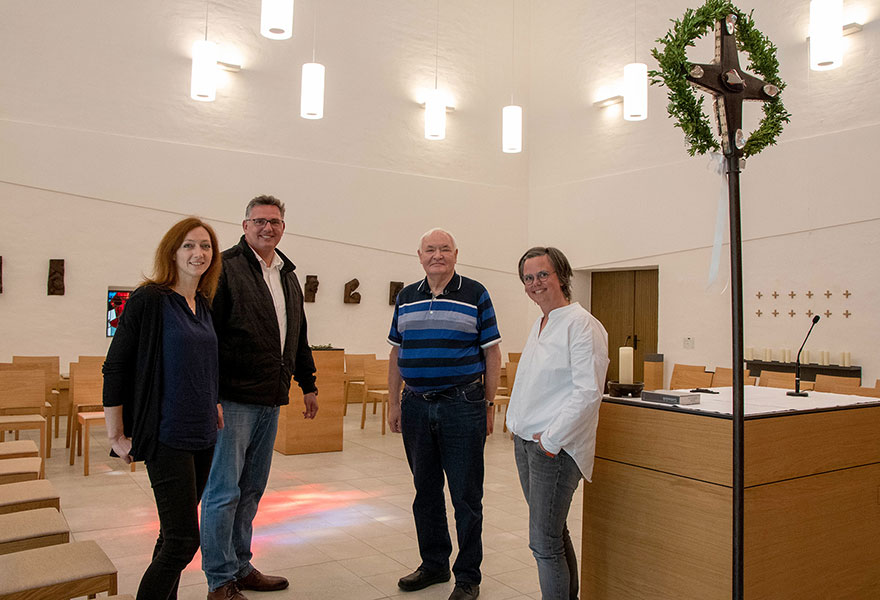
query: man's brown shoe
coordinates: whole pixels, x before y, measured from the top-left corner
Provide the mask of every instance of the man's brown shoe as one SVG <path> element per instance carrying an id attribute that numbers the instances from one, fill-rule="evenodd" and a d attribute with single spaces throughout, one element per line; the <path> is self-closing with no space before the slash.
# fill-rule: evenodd
<path id="1" fill-rule="evenodd" d="M 207 595 L 207 600 L 247 600 L 246 596 L 240 593 L 240 589 L 235 581 L 230 581 L 223 585 L 213 591 L 209 591 Z"/>
<path id="2" fill-rule="evenodd" d="M 235 581 L 239 588 L 244 590 L 265 591 L 273 591 L 282 590 L 288 588 L 289 584 L 288 580 L 284 577 L 261 574 L 255 567 L 248 575 Z"/>

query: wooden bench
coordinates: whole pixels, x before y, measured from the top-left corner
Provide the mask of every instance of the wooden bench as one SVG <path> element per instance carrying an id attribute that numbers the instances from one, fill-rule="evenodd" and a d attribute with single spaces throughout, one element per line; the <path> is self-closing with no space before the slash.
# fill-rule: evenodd
<path id="1" fill-rule="evenodd" d="M 0 460 L 5 459 L 35 457 L 39 457 L 39 450 L 36 444 L 31 440 L 15 440 L 13 441 L 0 442 Z"/>
<path id="2" fill-rule="evenodd" d="M 117 569 L 95 541 L 90 540 L 33 549 L 0 556 L 0 572 L 3 576 L 0 580 L 0 600 L 29 600 L 41 598 L 57 600 L 74 598 L 106 592 L 111 595 L 117 593 Z"/>
<path id="3" fill-rule="evenodd" d="M 8 484 L 0 486 L 0 515 L 21 511 L 32 510 L 42 508 L 53 508 L 60 511 L 60 496 L 49 480 L 34 480 Z"/>
<path id="4" fill-rule="evenodd" d="M 0 460 L 0 484 L 6 484 L 39 479 L 43 468 L 43 459 L 39 457 L 25 457 Z"/>
<path id="5" fill-rule="evenodd" d="M 69 527 L 61 513 L 53 508 L 42 508 L 36 510 L 24 511 L 0 515 L 0 555 L 53 545 L 68 543 L 70 534 Z"/>
<path id="6" fill-rule="evenodd" d="M 0 415 L 0 442 L 4 441 L 3 434 L 7 431 L 15 431 L 17 433 L 23 430 L 35 429 L 39 430 L 40 440 L 39 446 L 40 450 L 40 456 L 44 456 L 48 441 L 46 425 L 46 419 L 42 415 L 36 414 L 28 414 L 26 415 Z M 41 469 L 40 477 L 43 477 L 44 473 Z"/>

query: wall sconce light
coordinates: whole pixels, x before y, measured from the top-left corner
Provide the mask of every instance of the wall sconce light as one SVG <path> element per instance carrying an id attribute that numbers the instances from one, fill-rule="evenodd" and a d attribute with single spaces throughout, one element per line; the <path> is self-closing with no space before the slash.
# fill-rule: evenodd
<path id="1" fill-rule="evenodd" d="M 264 37 L 275 40 L 282 40 L 291 38 L 293 31 L 294 0 L 262 0 L 261 11 L 261 21 L 260 32 Z"/>
<path id="2" fill-rule="evenodd" d="M 618 94 L 618 95 L 609 96 L 594 102 L 593 105 L 598 108 L 603 108 L 618 104 L 623 102 L 624 98 L 623 96 Z"/>

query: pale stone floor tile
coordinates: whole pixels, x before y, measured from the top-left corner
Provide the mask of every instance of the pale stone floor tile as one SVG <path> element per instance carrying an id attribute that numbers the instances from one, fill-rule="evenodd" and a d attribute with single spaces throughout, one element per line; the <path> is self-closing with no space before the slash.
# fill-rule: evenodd
<path id="1" fill-rule="evenodd" d="M 454 584 L 439 584 L 418 592 L 404 593 L 397 588 L 397 580 L 420 565 L 411 507 L 414 491 L 400 436 L 378 434 L 378 418 L 368 419 L 367 429 L 359 430 L 360 410 L 351 410 L 344 422 L 344 452 L 288 456 L 275 453 L 269 484 L 255 522 L 254 563 L 264 572 L 290 577 L 292 588 L 275 593 L 253 593 L 252 600 L 375 600 L 394 597 L 409 600 L 446 600 Z M 134 593 L 148 563 L 159 526 L 148 476 L 142 462 L 132 474 L 124 463 L 107 457 L 106 432 L 98 427 L 91 438 L 92 449 L 91 476 L 83 477 L 81 457 L 70 467 L 63 437 L 53 440 L 53 457 L 46 462 L 47 475 L 60 492 L 62 510 L 76 539 L 95 539 L 110 556 L 119 571 L 120 593 Z M 480 598 L 502 600 L 540 598 L 535 563 L 528 546 L 528 510 L 521 493 L 509 436 L 499 432 L 487 439 L 484 508 L 484 577 Z M 207 592 L 199 554 L 181 576 L 180 600 L 203 599 Z M 578 555 L 580 550 L 583 486 L 579 486 L 572 503 L 569 525 Z M 448 496 L 446 504 L 451 539 L 455 548 L 453 511 Z"/>

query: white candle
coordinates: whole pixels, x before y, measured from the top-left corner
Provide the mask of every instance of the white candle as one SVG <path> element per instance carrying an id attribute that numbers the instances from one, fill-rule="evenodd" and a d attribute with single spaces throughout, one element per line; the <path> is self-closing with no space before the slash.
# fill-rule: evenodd
<path id="1" fill-rule="evenodd" d="M 786 348 L 785 351 L 785 362 L 787 363 L 791 363 L 792 361 L 792 351 L 790 348 Z"/>
<path id="2" fill-rule="evenodd" d="M 843 353 L 842 351 L 842 358 L 841 365 L 845 367 L 850 367 L 851 365 L 851 356 L 850 352 L 848 352 L 844 351 Z"/>
<path id="3" fill-rule="evenodd" d="M 754 354 L 754 348 L 752 347 L 746 347 L 744 353 L 744 359 L 749 361 L 753 360 Z"/>
<path id="4" fill-rule="evenodd" d="M 820 353 L 820 365 L 827 366 L 828 364 L 829 359 L 829 355 L 828 351 L 822 350 Z"/>
<path id="5" fill-rule="evenodd" d="M 771 362 L 772 360 L 772 350 L 769 348 L 764 348 L 764 353 L 763 351 L 764 357 L 764 361 L 767 362 Z"/>
<path id="6" fill-rule="evenodd" d="M 809 350 L 803 350 L 801 353 L 801 364 L 809 364 L 810 362 L 810 354 Z"/>
<path id="7" fill-rule="evenodd" d="M 622 384 L 633 384 L 633 348 L 624 346 L 619 348 L 619 382 Z"/>
<path id="8" fill-rule="evenodd" d="M 783 362 L 782 363 L 786 362 L 786 349 L 782 347 L 779 351 L 779 362 Z"/>

